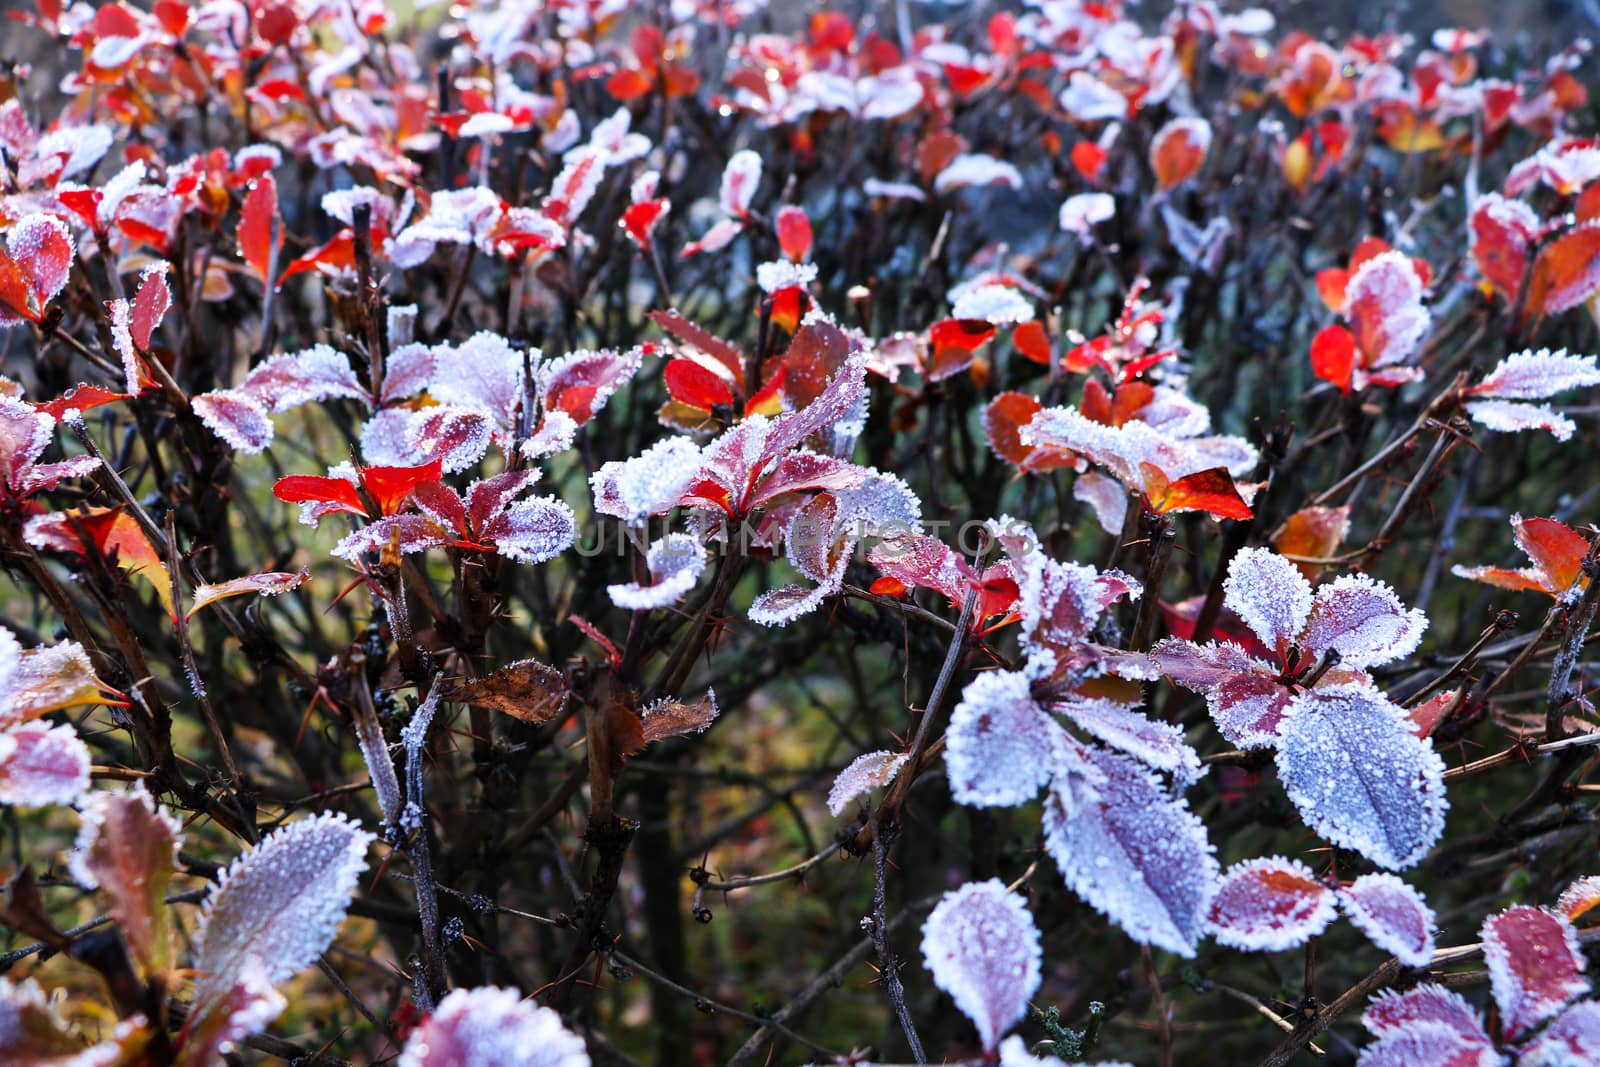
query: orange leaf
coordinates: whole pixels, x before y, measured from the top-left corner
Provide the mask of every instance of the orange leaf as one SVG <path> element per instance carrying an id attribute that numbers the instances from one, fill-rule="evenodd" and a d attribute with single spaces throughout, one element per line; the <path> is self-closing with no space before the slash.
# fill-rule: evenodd
<path id="1" fill-rule="evenodd" d="M 1145 482 L 1146 496 L 1155 512 L 1162 514 L 1178 511 L 1203 511 L 1217 518 L 1248 519 L 1253 517 L 1253 512 L 1240 496 L 1233 480 L 1225 468 L 1220 467 L 1193 473 L 1169 482 L 1162 470 L 1147 462 L 1140 465 Z"/>
<path id="2" fill-rule="evenodd" d="M 1350 393 L 1353 374 L 1357 357 L 1355 339 L 1347 328 L 1337 325 L 1330 325 L 1319 332 L 1313 340 L 1311 348 L 1311 362 L 1313 371 L 1317 377 L 1336 385 L 1346 394 Z"/>
<path id="3" fill-rule="evenodd" d="M 1579 305 L 1600 289 L 1600 220 L 1581 224 L 1543 248 L 1536 259 L 1525 310 L 1529 314 L 1557 314 Z"/>
<path id="4" fill-rule="evenodd" d="M 1314 558 L 1328 558 L 1336 551 L 1347 533 L 1350 507 L 1313 507 L 1301 509 L 1288 518 L 1273 545 L 1282 555 Z M 1314 582 L 1322 570 L 1322 565 L 1296 562 L 1296 566 L 1307 579 Z"/>

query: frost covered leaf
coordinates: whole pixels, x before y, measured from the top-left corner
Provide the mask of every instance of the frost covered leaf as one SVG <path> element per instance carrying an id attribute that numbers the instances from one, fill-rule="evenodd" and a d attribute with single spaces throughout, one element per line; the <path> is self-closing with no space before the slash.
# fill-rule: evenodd
<path id="1" fill-rule="evenodd" d="M 1453 575 L 1507 589 L 1541 591 L 1553 597 L 1562 597 L 1582 575 L 1582 561 L 1590 545 L 1585 537 L 1557 520 L 1549 518 L 1524 519 L 1520 514 L 1514 514 L 1511 519 L 1515 541 L 1533 563 L 1534 567 L 1515 570 L 1493 567 L 1468 568 L 1458 565 L 1452 567 Z"/>
<path id="2" fill-rule="evenodd" d="M 1357 851 L 1382 866 L 1399 870 L 1413 865 L 1433 846 L 1442 831 L 1446 806 L 1442 761 L 1430 745 L 1411 734 L 1403 712 L 1371 687 L 1354 683 L 1305 691 L 1290 704 L 1281 726 L 1277 765 L 1284 787 L 1309 827 L 1330 842 Z"/>
<path id="3" fill-rule="evenodd" d="M 1418 610 L 1407 611 L 1391 587 L 1364 574 L 1347 574 L 1316 590 L 1309 622 L 1299 641 L 1302 650 L 1319 654 L 1331 650 L 1338 652 L 1342 666 L 1353 668 L 1368 668 L 1401 659 L 1415 651 L 1428 624 L 1425 614 Z"/>
<path id="4" fill-rule="evenodd" d="M 1336 915 L 1335 895 L 1300 862 L 1279 857 L 1268 857 L 1243 862 L 1229 869 L 1222 877 L 1211 905 L 1206 925 L 1208 932 L 1224 945 L 1248 950 L 1277 951 L 1294 948 L 1322 932 Z"/>
<path id="5" fill-rule="evenodd" d="M 1184 117 L 1171 120 L 1157 132 L 1151 142 L 1149 153 L 1150 164 L 1162 190 L 1170 189 L 1196 174 L 1205 160 L 1212 141 L 1211 125 L 1202 118 Z"/>
<path id="6" fill-rule="evenodd" d="M 1538 215 L 1526 204 L 1519 200 L 1509 200 L 1497 193 L 1490 193 L 1479 198 L 1472 210 L 1469 220 L 1472 253 L 1484 279 L 1509 300 L 1514 298 L 1522 283 L 1529 247 L 1536 238 L 1541 225 Z"/>
<path id="7" fill-rule="evenodd" d="M 662 699 L 641 709 L 639 722 L 641 746 L 665 739 L 703 733 L 717 718 L 719 711 L 713 691 L 708 690 L 707 695 L 697 702 L 690 703 L 669 699 Z"/>
<path id="8" fill-rule="evenodd" d="M 296 589 L 310 578 L 309 570 L 302 569 L 298 572 L 264 572 L 233 579 L 219 583 L 209 583 L 198 586 L 194 591 L 194 602 L 186 616 L 190 617 L 203 608 L 220 600 L 238 596 L 254 594 L 268 596 L 278 596 Z"/>
<path id="9" fill-rule="evenodd" d="M 374 837 L 343 815 L 325 814 L 301 820 L 273 833 L 230 865 L 204 906 L 196 936 L 196 966 L 199 976 L 193 1010 L 196 1016 L 212 1012 L 246 975 L 247 964 L 259 964 L 262 981 L 273 987 L 315 961 L 332 940 L 345 915 L 353 890 L 366 866 L 366 852 Z"/>
<path id="10" fill-rule="evenodd" d="M 1466 390 L 1469 395 L 1505 400 L 1534 400 L 1548 398 L 1567 390 L 1600 384 L 1600 368 L 1596 364 L 1596 357 L 1569 355 L 1565 348 L 1554 351 L 1545 348 L 1537 350 L 1524 350 L 1508 356 L 1499 363 L 1476 385 Z"/>
<path id="11" fill-rule="evenodd" d="M 952 717 L 946 733 L 946 769 L 953 797 L 958 803 L 979 807 L 1014 806 L 1030 801 L 1051 778 L 1054 753 L 1063 734 L 1061 727 L 1040 709 L 1031 696 L 1029 678 L 1020 671 L 991 671 L 978 674 L 967 685 Z"/>
<path id="12" fill-rule="evenodd" d="M 139 350 L 148 350 L 153 332 L 163 319 L 172 301 L 171 292 L 166 279 L 169 264 L 158 262 L 142 270 L 140 277 L 140 285 L 131 307 L 130 328 L 131 338 Z"/>
<path id="13" fill-rule="evenodd" d="M 1579 224 L 1543 246 L 1535 260 L 1526 300 L 1526 314 L 1556 315 L 1578 306 L 1590 298 L 1600 287 L 1600 220 L 1590 220 Z"/>
<path id="14" fill-rule="evenodd" d="M 725 212 L 737 218 L 743 218 L 747 213 L 762 174 L 762 159 L 756 152 L 746 149 L 735 153 L 729 160 L 723 172 L 720 193 L 721 204 Z"/>
<path id="15" fill-rule="evenodd" d="M 495 543 L 498 554 L 510 559 L 529 564 L 543 563 L 565 551 L 576 538 L 576 519 L 569 506 L 552 496 L 518 500 L 489 522 L 480 533 L 484 538 Z"/>
<path id="16" fill-rule="evenodd" d="M 1561 1014 L 1529 1045 L 1522 1051 L 1517 1061 L 1518 1067 L 1584 1067 L 1600 1062 L 1600 1002 L 1590 1000 L 1577 1003 Z"/>
<path id="17" fill-rule="evenodd" d="M 274 429 L 267 407 L 254 397 L 238 390 L 218 390 L 191 397 L 191 405 L 195 413 L 208 428 L 227 444 L 240 452 L 254 454 L 264 451 L 274 440 Z"/>
<path id="18" fill-rule="evenodd" d="M 607 462 L 591 476 L 596 511 L 635 523 L 651 515 L 663 514 L 675 506 L 701 473 L 703 466 L 701 449 L 687 438 L 670 437 L 656 443 L 639 455 L 628 460 Z"/>
<path id="19" fill-rule="evenodd" d="M 255 957 L 248 957 L 242 962 L 236 982 L 219 992 L 202 1007 L 197 996 L 177 1041 L 178 1049 L 174 1067 L 214 1067 L 245 1038 L 262 1030 L 281 1014 L 288 1004 L 267 976 L 267 965 Z"/>
<path id="20" fill-rule="evenodd" d="M 626 352 L 578 350 L 543 364 L 536 374 L 542 404 L 546 411 L 563 413 L 580 427 L 602 410 L 615 391 L 636 373 L 642 363 L 642 350 L 635 348 Z"/>
<path id="21" fill-rule="evenodd" d="M 1339 901 L 1349 918 L 1378 947 L 1393 954 L 1407 967 L 1422 967 L 1428 965 L 1435 947 L 1435 915 L 1418 891 L 1393 875 L 1379 872 L 1365 875 L 1339 892 Z"/>
<path id="22" fill-rule="evenodd" d="M 565 1028 L 557 1011 L 525 1001 L 517 990 L 485 987 L 453 990 L 443 998 L 434 1011 L 411 1034 L 397 1062 L 397 1067 L 587 1067 L 591 1063 L 582 1039 Z"/>
<path id="23" fill-rule="evenodd" d="M 444 697 L 451 702 L 473 704 L 504 713 L 526 722 L 541 723 L 555 719 L 564 709 L 570 690 L 563 672 L 536 660 L 528 659 L 510 664 L 497 670 L 481 680 L 456 688 Z"/>
<path id="24" fill-rule="evenodd" d="M 32 808 L 75 802 L 89 787 L 91 761 L 89 751 L 71 726 L 34 721 L 0 733 L 0 803 Z"/>
<path id="25" fill-rule="evenodd" d="M 1067 780 L 1059 773 L 1046 804 L 1044 821 L 1045 845 L 1072 890 L 1122 928 L 1133 940 L 1188 957 L 1193 956 L 1217 881 L 1218 867 L 1202 823 L 1180 798 L 1173 798 L 1153 774 L 1125 756 L 1093 748 L 1082 751 L 1095 780 Z"/>
<path id="26" fill-rule="evenodd" d="M 110 898 L 110 910 L 132 954 L 147 975 L 163 975 L 173 966 L 171 913 L 165 899 L 181 839 L 178 821 L 169 813 L 161 810 L 142 784 L 125 793 L 93 792 L 83 805 L 75 850 L 68 858 L 73 877 L 86 888 L 99 888 Z"/>
<path id="27" fill-rule="evenodd" d="M 11 259 L 22 272 L 40 309 L 65 287 L 75 255 L 75 248 L 70 229 L 64 221 L 50 214 L 32 213 L 18 220 L 7 232 L 7 246 Z"/>
<path id="28" fill-rule="evenodd" d="M 908 753 L 883 750 L 858 756 L 835 778 L 827 798 L 827 805 L 831 815 L 839 816 L 852 801 L 888 784 L 894 779 L 908 758 Z"/>
<path id="29" fill-rule="evenodd" d="M 1021 897 L 1009 892 L 997 878 L 969 884 L 945 894 L 923 925 L 922 954 L 936 985 L 947 993 L 974 1024 L 987 1053 L 996 1050 L 1005 1031 L 1026 1014 L 1028 1000 L 1039 986 L 1041 953 L 1038 930 Z"/>
<path id="30" fill-rule="evenodd" d="M 1468 402 L 1464 408 L 1473 420 L 1493 432 L 1511 433 L 1532 430 L 1546 430 L 1558 441 L 1568 441 L 1577 429 L 1576 423 L 1545 404 L 1531 404 L 1492 400 Z"/>
<path id="31" fill-rule="evenodd" d="M 979 320 L 993 324 L 1011 324 L 1031 321 L 1034 317 L 1034 307 L 1015 287 L 996 282 L 965 289 L 952 307 L 952 317 L 958 320 L 970 321 Z"/>
<path id="32" fill-rule="evenodd" d="M 986 154 L 975 153 L 958 155 L 939 173 L 934 182 L 935 189 L 941 196 L 968 187 L 984 187 L 997 184 L 1014 189 L 1021 189 L 1023 185 L 1022 173 L 1012 164 Z"/>
<path id="33" fill-rule="evenodd" d="M 93 673 L 93 667 L 81 645 L 71 641 L 21 651 L 10 633 L 0 627 L 0 661 L 9 651 L 14 658 L 0 668 L 0 728 L 18 725 L 57 710 L 80 705 L 102 705 L 113 702 L 104 695 L 106 688 Z"/>
<path id="34" fill-rule="evenodd" d="M 1154 769 L 1172 774 L 1180 785 L 1190 785 L 1199 778 L 1201 770 L 1198 754 L 1184 741 L 1183 729 L 1173 724 L 1154 720 L 1137 710 L 1136 706 L 1108 700 L 1080 697 L 1050 704 L 1050 709 L 1068 718 L 1081 730 L 1095 739 L 1132 757 Z"/>
<path id="35" fill-rule="evenodd" d="M 347 398 L 369 403 L 369 395 L 356 376 L 347 356 L 326 344 L 318 344 L 299 352 L 274 356 L 253 367 L 237 391 L 254 398 L 269 411 L 281 412 L 306 404 L 336 398 Z"/>
<path id="36" fill-rule="evenodd" d="M 0 976 L 0 1061 L 11 1067 L 112 1067 L 136 1060 L 142 1040 L 145 1021 L 143 1016 L 134 1015 L 117 1023 L 110 1037 L 92 1046 L 86 1046 L 81 1038 L 70 1030 L 63 1011 L 37 982 L 30 978 L 16 983 Z"/>
<path id="37" fill-rule="evenodd" d="M 1239 616 L 1268 648 L 1282 654 L 1304 627 L 1313 607 L 1313 593 L 1310 585 L 1290 561 L 1267 548 L 1243 548 L 1235 556 L 1224 584 L 1224 606 Z"/>
<path id="38" fill-rule="evenodd" d="M 1429 325 L 1429 313 L 1422 303 L 1423 284 L 1410 257 L 1399 251 L 1388 251 L 1367 260 L 1352 275 L 1347 286 L 1345 311 L 1364 368 L 1374 370 L 1400 364 L 1412 355 Z"/>
<path id="39" fill-rule="evenodd" d="M 1556 910 L 1566 916 L 1569 921 L 1574 922 L 1600 904 L 1600 876 L 1589 876 L 1574 881 L 1563 891 L 1557 902 Z"/>
<path id="40" fill-rule="evenodd" d="M 1557 1014 L 1565 1004 L 1592 988 L 1584 973 L 1586 964 L 1573 925 L 1559 912 L 1531 906 L 1515 906 L 1487 918 L 1480 932 L 1503 1037 L 1515 1038 Z"/>
<path id="41" fill-rule="evenodd" d="M 1506 1059 L 1496 1051 L 1477 1014 L 1462 996 L 1436 984 L 1423 984 L 1403 993 L 1382 990 L 1372 998 L 1361 1022 L 1379 1039 L 1364 1050 L 1357 1062 L 1360 1067 L 1499 1067 Z"/>
<path id="42" fill-rule="evenodd" d="M 629 610 L 647 610 L 670 605 L 692 589 L 706 566 L 706 549 L 695 536 L 675 532 L 651 543 L 646 554 L 646 562 L 651 578 L 651 584 L 628 583 L 608 586 L 608 593 L 616 606 Z"/>
<path id="43" fill-rule="evenodd" d="M 1074 195 L 1063 202 L 1058 213 L 1059 227 L 1064 231 L 1087 236 L 1096 224 L 1109 220 L 1115 216 L 1115 200 L 1111 195 L 1099 192 L 1090 192 Z"/>

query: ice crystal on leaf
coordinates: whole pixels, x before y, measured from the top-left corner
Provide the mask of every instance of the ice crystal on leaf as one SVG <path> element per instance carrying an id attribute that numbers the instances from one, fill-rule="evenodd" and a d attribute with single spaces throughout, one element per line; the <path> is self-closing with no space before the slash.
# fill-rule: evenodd
<path id="1" fill-rule="evenodd" d="M 924 961 L 936 983 L 974 1023 L 985 1051 L 994 1052 L 1005 1032 L 1026 1014 L 1028 1001 L 1039 986 L 1041 953 L 1038 930 L 1021 897 L 1008 891 L 998 878 L 979 883 L 970 883 L 946 894 L 924 922 L 922 946 Z"/>
<path id="2" fill-rule="evenodd" d="M 517 990 L 492 987 L 457 989 L 448 993 L 409 1038 L 397 1061 L 398 1067 L 589 1067 L 590 1061 L 582 1039 L 566 1029 L 557 1011 L 525 1001 Z"/>
<path id="3" fill-rule="evenodd" d="M 1435 947 L 1434 933 L 1435 921 L 1434 914 L 1418 891 L 1392 874 L 1378 872 L 1365 875 L 1339 891 L 1339 901 L 1348 917 L 1378 947 L 1394 954 L 1405 966 L 1422 967 L 1428 965 Z"/>
<path id="4" fill-rule="evenodd" d="M 1269 857 L 1242 862 L 1229 869 L 1222 877 L 1212 901 L 1206 925 L 1208 932 L 1224 945 L 1255 951 L 1279 951 L 1296 947 L 1322 932 L 1338 913 L 1334 893 L 1316 879 L 1303 863 L 1279 857 Z"/>
<path id="5" fill-rule="evenodd" d="M 90 753 L 71 726 L 34 721 L 0 732 L 0 803 L 30 808 L 73 803 L 88 789 L 90 778 Z"/>
<path id="6" fill-rule="evenodd" d="M 324 814 L 296 822 L 272 834 L 232 864 L 206 902 L 196 935 L 196 967 L 200 977 L 195 997 L 196 1013 L 204 1010 L 241 980 L 248 962 L 259 964 L 263 981 L 274 986 L 315 961 L 331 941 L 342 921 L 358 879 L 367 866 L 366 852 L 374 837 L 345 816 Z"/>
<path id="7" fill-rule="evenodd" d="M 951 317 L 962 320 L 981 320 L 994 324 L 1011 324 L 1031 321 L 1034 317 L 1034 309 L 1027 299 L 1015 287 L 999 283 L 987 283 L 973 288 L 962 294 L 952 307 Z"/>
<path id="8" fill-rule="evenodd" d="M 1600 1002 L 1583 1001 L 1567 1009 L 1522 1050 L 1517 1061 L 1518 1067 L 1585 1067 L 1600 1062 Z"/>
<path id="9" fill-rule="evenodd" d="M 647 448 L 640 455 L 624 461 L 612 461 L 601 466 L 590 478 L 597 511 L 622 519 L 631 524 L 640 522 L 651 515 L 662 514 L 674 507 L 700 474 L 702 465 L 702 450 L 690 440 L 680 437 L 669 437 Z"/>
<path id="10" fill-rule="evenodd" d="M 90 794 L 81 808 L 81 821 L 74 852 L 68 856 L 72 876 L 85 888 L 100 888 L 111 898 L 110 910 L 134 958 L 151 974 L 163 974 L 172 964 L 172 922 L 165 898 L 182 838 L 177 818 L 160 808 L 142 784 L 125 793 L 97 792 Z"/>
<path id="11" fill-rule="evenodd" d="M 1155 775 L 1124 755 L 1091 748 L 1082 749 L 1085 763 L 1096 778 L 1059 775 L 1046 803 L 1044 820 L 1045 846 L 1071 889 L 1140 942 L 1187 957 L 1194 955 L 1219 871 L 1202 823 L 1180 800 L 1172 797 Z"/>
<path id="12" fill-rule="evenodd" d="M 992 185 L 1001 185 L 1014 189 L 1021 189 L 1024 183 L 1021 173 L 1014 165 L 986 154 L 976 153 L 957 155 L 937 176 L 934 182 L 935 190 L 942 195 L 968 187 L 986 187 Z"/>
<path id="13" fill-rule="evenodd" d="M 1286 791 L 1308 825 L 1326 840 L 1360 852 L 1383 867 L 1402 869 L 1416 864 L 1441 835 L 1446 807 L 1442 761 L 1429 744 L 1410 733 L 1403 711 L 1366 684 L 1351 683 L 1306 691 L 1289 703 L 1280 729 L 1277 767 Z"/>
<path id="14" fill-rule="evenodd" d="M 117 1023 L 108 1038 L 88 1047 L 71 1029 L 57 997 L 50 996 L 32 977 L 16 983 L 0 976 L 0 1061 L 11 1067 L 113 1067 L 138 1060 L 146 1036 L 144 1015 L 132 1015 Z"/>
<path id="15" fill-rule="evenodd" d="M 1238 615 L 1267 647 L 1281 653 L 1300 633 L 1311 613 L 1313 598 L 1312 587 L 1289 560 L 1266 548 L 1244 548 L 1233 558 L 1224 587 L 1224 606 Z"/>
<path id="16" fill-rule="evenodd" d="M 952 794 L 957 802 L 977 807 L 1014 806 L 1032 800 L 1053 776 L 1053 755 L 1065 739 L 1063 730 L 1032 698 L 1029 679 L 1020 671 L 991 671 L 978 674 L 967 686 L 952 715 L 947 733 L 946 766 Z"/>
<path id="17" fill-rule="evenodd" d="M 1569 921 L 1574 922 L 1600 904 L 1600 876 L 1588 876 L 1572 882 L 1562 893 L 1557 901 L 1556 910 L 1566 916 Z"/>
<path id="18" fill-rule="evenodd" d="M 1565 916 L 1549 909 L 1522 905 L 1513 907 L 1487 918 L 1480 932 L 1503 1036 L 1514 1039 L 1558 1013 L 1570 1000 L 1589 991 L 1592 985 L 1584 975 L 1586 960 L 1579 946 L 1575 928 Z"/>
<path id="19" fill-rule="evenodd" d="M 877 751 L 857 757 L 835 778 L 828 795 L 827 804 L 830 813 L 837 818 L 852 801 L 892 782 L 909 757 L 903 752 Z"/>
<path id="20" fill-rule="evenodd" d="M 1496 1050 L 1476 1013 L 1460 995 L 1435 984 L 1423 984 L 1401 994 L 1386 990 L 1374 996 L 1361 1022 L 1378 1040 L 1363 1050 L 1358 1062 L 1359 1067 L 1499 1067 L 1507 1060 Z"/>
<path id="21" fill-rule="evenodd" d="M 1517 401 L 1546 399 L 1566 390 L 1600 384 L 1600 373 L 1595 356 L 1571 356 L 1564 350 L 1523 350 L 1507 357 L 1488 373 L 1480 383 L 1466 390 L 1467 396 L 1483 398 L 1464 405 L 1471 418 L 1492 431 L 1513 432 L 1528 429 L 1547 429 L 1560 441 L 1569 440 L 1576 428 L 1574 421 L 1543 404 L 1521 403 Z"/>
<path id="22" fill-rule="evenodd" d="M 1589 548 L 1588 539 L 1554 518 L 1525 518 L 1517 513 L 1510 518 L 1515 542 L 1532 563 L 1532 567 L 1516 570 L 1488 566 L 1472 568 L 1456 565 L 1451 568 L 1455 576 L 1507 589 L 1539 591 L 1556 598 L 1564 597 L 1583 577 L 1582 562 Z"/>
<path id="23" fill-rule="evenodd" d="M 1184 740 L 1183 730 L 1177 725 L 1151 719 L 1137 710 L 1136 706 L 1103 699 L 1076 698 L 1050 703 L 1050 710 L 1067 718 L 1087 735 L 1157 770 L 1172 774 L 1178 785 L 1189 785 L 1199 779 L 1201 768 L 1197 754 Z"/>
<path id="24" fill-rule="evenodd" d="M 1428 621 L 1421 611 L 1408 611 L 1389 587 L 1364 575 L 1346 575 L 1314 591 L 1293 562 L 1267 548 L 1244 548 L 1234 557 L 1225 584 L 1224 605 L 1238 616 L 1271 653 L 1275 663 L 1256 658 L 1236 643 L 1226 641 L 1202 646 L 1182 639 L 1166 639 L 1151 649 L 1151 657 L 1174 683 L 1204 694 L 1214 721 L 1227 739 L 1243 747 L 1270 747 L 1276 743 L 1284 714 L 1302 679 L 1333 655 L 1341 665 L 1322 669 L 1314 684 L 1324 687 L 1370 680 L 1363 670 L 1410 654 L 1417 646 Z"/>
<path id="25" fill-rule="evenodd" d="M 629 610 L 647 610 L 672 604 L 692 589 L 705 568 L 706 550 L 697 539 L 687 534 L 673 533 L 651 543 L 645 555 L 652 583 L 644 586 L 636 582 L 609 586 L 607 592 L 616 606 Z"/>
<path id="26" fill-rule="evenodd" d="M 1091 192 L 1074 195 L 1062 203 L 1058 213 L 1058 224 L 1063 231 L 1078 233 L 1085 241 L 1096 224 L 1111 220 L 1115 215 L 1115 199 L 1107 193 Z"/>
<path id="27" fill-rule="evenodd" d="M 78 457 L 55 463 L 39 464 L 39 459 L 51 443 L 56 423 L 55 418 L 25 402 L 8 396 L 0 396 L 0 498 L 20 500 L 39 492 L 53 489 L 66 478 L 86 476 L 100 466 L 100 460 L 90 456 Z"/>

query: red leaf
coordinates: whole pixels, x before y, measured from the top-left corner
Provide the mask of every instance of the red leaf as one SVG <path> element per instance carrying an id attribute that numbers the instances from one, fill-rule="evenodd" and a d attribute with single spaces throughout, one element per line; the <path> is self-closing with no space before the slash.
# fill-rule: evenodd
<path id="1" fill-rule="evenodd" d="M 1548 909 L 1517 905 L 1487 919 L 1481 932 L 1494 998 L 1499 1009 L 1502 1036 L 1513 1039 L 1558 1013 L 1566 1003 L 1590 989 L 1590 983 L 1583 975 L 1586 965 L 1572 924 L 1562 915 Z"/>
<path id="2" fill-rule="evenodd" d="M 1017 326 L 1012 335 L 1012 343 L 1023 356 L 1033 362 L 1048 366 L 1052 356 L 1051 345 L 1043 324 L 1036 319 Z"/>
<path id="3" fill-rule="evenodd" d="M 360 473 L 362 484 L 378 506 L 382 515 L 392 515 L 402 507 L 417 486 L 426 483 L 439 481 L 442 473 L 441 460 L 435 459 L 419 466 L 393 467 L 378 466 L 363 468 Z"/>
<path id="4" fill-rule="evenodd" d="M 88 384 L 80 384 L 53 400 L 35 404 L 36 409 L 60 421 L 68 411 L 86 411 L 102 405 L 129 399 L 129 394 L 114 392 L 101 387 Z"/>
<path id="5" fill-rule="evenodd" d="M 344 478 L 301 475 L 291 475 L 281 479 L 275 484 L 273 492 L 278 499 L 292 503 L 318 502 L 333 505 L 330 511 L 339 511 L 365 516 L 367 512 L 356 486 Z"/>
<path id="6" fill-rule="evenodd" d="M 148 350 L 152 333 L 162 320 L 171 303 L 171 293 L 166 280 L 167 264 L 163 262 L 145 269 L 141 275 L 141 284 L 133 303 L 130 327 L 135 345 L 141 350 Z"/>
<path id="7" fill-rule="evenodd" d="M 714 411 L 719 407 L 731 409 L 734 404 L 734 395 L 727 382 L 709 369 L 691 359 L 672 359 L 664 368 L 663 377 L 669 394 L 677 401 L 703 411 Z"/>
<path id="8" fill-rule="evenodd" d="M 796 262 L 804 260 L 811 250 L 813 238 L 811 223 L 804 209 L 793 205 L 785 205 L 777 210 L 774 224 L 780 246 L 785 256 Z"/>
<path id="9" fill-rule="evenodd" d="M 1357 358 L 1355 339 L 1348 329 L 1340 325 L 1330 325 L 1321 330 L 1313 340 L 1311 348 L 1311 362 L 1313 371 L 1316 376 L 1339 387 L 1341 391 L 1347 394 L 1351 391 L 1352 380 Z"/>
<path id="10" fill-rule="evenodd" d="M 241 256 L 264 283 L 271 284 L 271 266 L 277 250 L 281 247 L 283 235 L 278 213 L 278 197 L 274 178 L 268 173 L 253 183 L 244 201 L 238 231 L 238 242 Z"/>
<path id="11" fill-rule="evenodd" d="M 1248 950 L 1280 951 L 1296 947 L 1322 932 L 1336 915 L 1335 896 L 1301 863 L 1275 856 L 1239 863 L 1224 875 L 1212 901 L 1207 924 L 1209 930 L 1221 944 Z"/>
<path id="12" fill-rule="evenodd" d="M 1540 252 L 1535 262 L 1526 303 L 1526 314 L 1558 314 L 1582 303 L 1600 289 L 1600 220 L 1581 224 L 1545 246 Z"/>
<path id="13" fill-rule="evenodd" d="M 1404 964 L 1411 967 L 1424 967 L 1430 962 L 1435 945 L 1435 916 L 1419 892 L 1396 877 L 1385 873 L 1372 873 L 1363 876 L 1339 893 L 1340 901 L 1350 919 L 1376 946 L 1395 955 Z"/>

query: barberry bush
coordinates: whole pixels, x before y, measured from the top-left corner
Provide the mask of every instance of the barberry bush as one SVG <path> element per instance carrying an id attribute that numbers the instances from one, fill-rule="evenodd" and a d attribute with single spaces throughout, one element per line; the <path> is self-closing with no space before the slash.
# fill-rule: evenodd
<path id="1" fill-rule="evenodd" d="M 1159 11 L 1107 1 L 770 5 L 760 0 L 460 0 L 449 5 L 293 0 L 43 1 L 8 11 L 0 51 L 0 795 L 4 813 L 0 1062 L 18 1067 L 391 1063 L 419 1067 L 1066 1061 L 1560 1067 L 1600 1063 L 1600 1022 L 1586 955 L 1600 939 L 1600 720 L 1592 702 L 1600 579 L 1600 139 L 1584 39 L 1544 52 L 1464 27 L 1323 29 L 1325 12 L 1184 2 Z"/>

